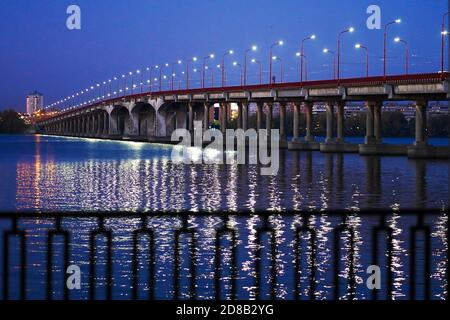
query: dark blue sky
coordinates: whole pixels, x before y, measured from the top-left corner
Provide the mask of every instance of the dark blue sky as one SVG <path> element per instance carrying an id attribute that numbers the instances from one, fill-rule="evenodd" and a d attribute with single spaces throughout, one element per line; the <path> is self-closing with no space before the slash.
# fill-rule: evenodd
<path id="1" fill-rule="evenodd" d="M 218 55 L 227 49 L 235 49 L 235 57 L 228 59 L 230 65 L 233 60 L 243 61 L 243 50 L 253 44 L 259 45 L 259 51 L 253 55 L 264 63 L 264 70 L 268 70 L 268 48 L 273 41 L 283 39 L 286 45 L 276 49 L 276 55 L 283 59 L 285 66 L 285 80 L 290 81 L 298 80 L 298 61 L 294 54 L 299 50 L 300 40 L 314 32 L 318 39 L 307 44 L 306 51 L 309 61 L 309 79 L 322 79 L 331 77 L 330 57 L 322 53 L 324 46 L 336 50 L 337 32 L 351 26 L 355 27 L 356 32 L 343 38 L 342 50 L 343 76 L 362 76 L 364 72 L 364 53 L 353 48 L 355 43 L 360 42 L 370 47 L 371 75 L 382 73 L 382 44 L 383 34 L 381 30 L 368 30 L 366 26 L 366 10 L 369 5 L 376 4 L 382 8 L 382 23 L 401 16 L 403 23 L 390 29 L 388 52 L 390 73 L 402 73 L 404 69 L 404 48 L 398 44 L 393 43 L 393 37 L 399 36 L 409 41 L 412 55 L 411 72 L 434 72 L 439 70 L 440 50 L 440 30 L 442 14 L 448 10 L 448 0 L 281 0 L 277 1 L 261 0 L 73 0 L 2 0 L 0 4 L 0 70 L 2 78 L 0 89 L 0 109 L 11 107 L 24 111 L 25 95 L 35 89 L 44 93 L 46 103 L 51 103 L 98 82 L 132 70 L 194 56 L 202 57 L 212 52 Z M 66 28 L 66 8 L 71 4 L 80 5 L 82 12 L 82 30 L 72 32 Z M 256 78 L 256 67 L 249 68 L 249 78 Z M 239 70 L 230 68 L 230 78 L 235 79 Z"/>

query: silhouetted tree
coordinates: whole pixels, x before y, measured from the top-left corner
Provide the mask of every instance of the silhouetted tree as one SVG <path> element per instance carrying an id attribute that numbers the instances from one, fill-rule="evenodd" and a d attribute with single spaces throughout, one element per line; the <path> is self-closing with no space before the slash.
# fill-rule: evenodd
<path id="1" fill-rule="evenodd" d="M 23 120 L 16 111 L 15 111 L 11 109 L 0 112 L 0 133 L 22 133 L 26 131 L 27 126 Z"/>

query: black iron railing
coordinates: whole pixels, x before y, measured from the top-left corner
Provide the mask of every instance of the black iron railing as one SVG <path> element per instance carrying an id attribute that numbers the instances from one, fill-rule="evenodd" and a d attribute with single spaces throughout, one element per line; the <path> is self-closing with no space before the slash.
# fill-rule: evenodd
<path id="1" fill-rule="evenodd" d="M 44 288 L 45 294 L 38 299 L 100 299 L 99 282 L 105 284 L 103 299 L 116 299 L 114 282 L 120 277 L 114 272 L 120 262 L 115 256 L 118 250 L 129 250 L 131 271 L 127 274 L 129 286 L 118 288 L 127 292 L 126 298 L 141 299 L 145 290 L 146 299 L 205 299 L 198 295 L 200 276 L 212 273 L 214 286 L 210 290 L 211 299 L 240 299 L 243 293 L 237 283 L 242 280 L 242 250 L 251 252 L 253 265 L 250 299 L 375 299 L 394 299 L 401 283 L 404 299 L 447 299 L 449 275 L 449 227 L 448 212 L 439 210 L 356 212 L 342 211 L 338 212 L 235 213 L 150 213 L 128 214 L 124 213 L 0 214 L 1 267 L 2 299 L 36 299 L 32 294 Z M 65 271 L 74 262 L 74 253 L 87 256 L 85 263 L 89 274 L 85 295 L 73 297 L 65 281 L 67 276 Z M 362 285 L 357 270 L 367 265 L 356 266 L 356 256 L 382 266 L 384 286 L 379 290 L 364 290 L 364 296 L 359 292 Z M 208 267 L 198 263 L 198 257 L 212 250 L 201 243 L 199 234 L 208 228 L 198 222 L 193 223 L 192 219 L 201 219 L 213 216 L 217 221 L 208 234 L 213 244 L 213 263 Z M 162 262 L 161 253 L 173 257 L 165 267 L 165 275 L 173 287 L 162 295 L 156 284 L 161 276 L 155 265 Z M 174 228 L 166 231 L 172 234 L 164 250 L 159 240 L 161 227 L 154 223 L 158 219 L 169 219 Z M 319 247 L 319 237 L 322 244 L 329 244 L 329 272 L 319 277 L 318 257 L 326 249 Z M 257 217 L 258 222 L 251 234 L 252 246 L 246 246 L 243 240 L 242 222 Z M 120 221 L 133 221 L 126 231 L 128 235 L 119 249 L 113 240 L 121 225 Z M 282 250 L 274 217 L 287 220 L 282 238 L 291 244 Z M 403 256 L 403 282 L 395 279 L 399 253 Z M 281 253 L 286 256 L 284 268 L 293 272 L 279 273 L 277 256 Z M 334 223 L 327 223 L 328 240 L 324 241 L 322 220 L 325 216 Z M 278 285 L 282 276 L 290 294 L 280 295 Z M 40 254 L 46 250 L 39 263 L 30 263 L 30 255 Z M 317 283 L 330 289 L 326 295 L 318 296 Z M 409 223 L 399 226 L 392 221 L 394 217 L 408 219 Z M 46 273 L 41 282 L 29 284 L 34 275 Z M 85 245 L 78 243 L 74 235 L 83 232 L 86 241 Z M 399 239 L 400 230 L 403 238 L 403 250 L 395 249 Z M 98 267 L 99 256 L 104 256 L 102 276 Z M 55 245 L 59 245 L 63 253 L 55 256 Z M 370 249 L 361 249 L 361 243 L 368 243 Z M 356 216 L 362 220 L 356 226 L 353 220 Z M 440 237 L 437 243 L 435 232 L 440 229 Z M 56 264 L 62 266 L 58 272 L 53 269 Z M 99 238 L 104 240 L 103 247 L 98 245 Z M 142 263 L 144 249 L 148 254 Z M 441 253 L 433 257 L 433 249 Z M 82 221 L 90 221 L 88 226 Z M 57 277 L 65 279 L 58 282 Z"/>

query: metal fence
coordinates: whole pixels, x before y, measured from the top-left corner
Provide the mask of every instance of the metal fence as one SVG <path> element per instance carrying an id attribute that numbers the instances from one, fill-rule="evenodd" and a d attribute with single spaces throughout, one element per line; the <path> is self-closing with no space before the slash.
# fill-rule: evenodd
<path id="1" fill-rule="evenodd" d="M 0 214 L 1 270 L 2 300 L 36 299 L 29 294 L 42 285 L 46 293 L 38 299 L 100 299 L 98 281 L 104 284 L 104 299 L 117 299 L 114 293 L 115 269 L 121 262 L 113 256 L 119 250 L 129 250 L 130 271 L 125 278 L 129 282 L 127 299 L 142 299 L 140 286 L 144 285 L 147 299 L 161 299 L 156 284 L 161 276 L 154 265 L 160 262 L 162 252 L 171 256 L 167 278 L 172 284 L 166 299 L 206 299 L 198 293 L 200 275 L 213 273 L 210 299 L 241 299 L 242 263 L 240 250 L 251 252 L 252 272 L 251 299 L 369 299 L 395 299 L 398 289 L 395 271 L 400 263 L 405 272 L 401 277 L 404 299 L 448 299 L 449 260 L 449 223 L 447 210 L 400 211 L 371 211 L 353 212 L 345 211 L 258 213 L 148 213 L 130 214 L 124 213 Z M 67 276 L 65 271 L 72 264 L 74 251 L 88 257 L 83 264 L 88 271 L 86 296 L 74 298 L 65 282 Z M 373 265 L 382 265 L 384 285 L 380 290 L 369 290 L 362 297 L 358 288 L 363 285 L 358 279 L 356 256 L 367 260 Z M 110 226 L 119 221 L 133 221 L 127 231 L 128 239 L 118 248 L 113 240 L 116 232 Z M 161 227 L 154 223 L 157 219 L 169 219 L 174 228 L 166 231 L 172 235 L 166 250 L 161 248 L 158 239 Z M 209 233 L 213 246 L 212 250 L 201 243 L 199 234 L 208 228 L 199 222 L 194 224 L 192 219 L 202 219 L 213 216 L 215 223 Z M 240 238 L 243 232 L 238 226 L 255 216 L 258 222 L 251 234 L 252 246 L 247 246 Z M 323 264 L 331 270 L 319 278 L 318 256 L 323 255 L 324 248 L 319 246 L 319 240 L 328 246 L 329 261 Z M 288 221 L 282 237 L 293 240 L 282 250 L 278 236 L 278 230 L 274 218 Z M 208 269 L 197 262 L 203 251 L 214 259 Z M 280 251 L 286 256 L 283 267 L 293 272 L 278 273 Z M 74 234 L 82 230 L 86 236 L 86 245 L 77 244 Z M 279 278 L 282 277 L 289 294 L 279 295 Z M 318 283 L 330 290 L 323 297 L 317 294 Z M 324 241 L 321 231 L 326 216 L 328 238 Z M 399 263 L 395 247 L 401 241 L 403 250 L 398 250 L 404 261 Z M 46 274 L 38 284 L 29 282 L 37 277 L 33 273 Z M 401 226 L 395 225 L 399 216 L 410 221 Z M 55 244 L 59 245 L 61 253 L 55 256 Z M 100 254 L 103 258 L 102 268 L 97 267 Z M 142 250 L 148 251 L 143 264 Z M 57 273 L 54 269 L 55 263 L 61 266 Z M 101 249 L 98 240 L 102 238 L 104 243 Z M 88 229 L 81 221 L 89 221 Z M 36 262 L 29 261 L 34 253 Z M 355 225 L 354 218 L 362 219 Z M 403 239 L 399 241 L 400 229 Z M 367 245 L 363 251 L 361 243 Z"/>

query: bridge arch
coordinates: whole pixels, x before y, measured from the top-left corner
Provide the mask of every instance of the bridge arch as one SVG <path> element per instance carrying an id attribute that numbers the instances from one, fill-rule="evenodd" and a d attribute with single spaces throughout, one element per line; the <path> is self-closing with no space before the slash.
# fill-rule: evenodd
<path id="1" fill-rule="evenodd" d="M 136 130 L 136 134 L 140 137 L 150 137 L 156 135 L 156 112 L 152 105 L 148 103 L 142 102 L 137 102 L 134 106 L 130 111 L 131 117 L 133 118 L 134 124 Z"/>
<path id="2" fill-rule="evenodd" d="M 128 109 L 124 106 L 120 105 L 114 105 L 110 114 L 110 133 L 114 135 L 119 135 L 123 136 L 129 134 L 130 130 L 130 113 Z"/>

